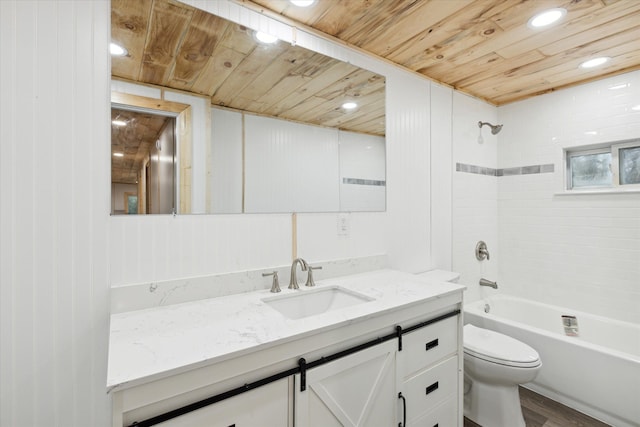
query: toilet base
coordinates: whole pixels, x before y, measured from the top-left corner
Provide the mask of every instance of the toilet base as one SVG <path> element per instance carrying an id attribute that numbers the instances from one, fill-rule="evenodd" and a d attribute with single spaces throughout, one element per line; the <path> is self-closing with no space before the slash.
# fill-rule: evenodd
<path id="1" fill-rule="evenodd" d="M 487 384 L 471 380 L 467 375 L 465 377 L 464 416 L 483 427 L 526 427 L 520 404 L 518 385 L 511 386 Z"/>

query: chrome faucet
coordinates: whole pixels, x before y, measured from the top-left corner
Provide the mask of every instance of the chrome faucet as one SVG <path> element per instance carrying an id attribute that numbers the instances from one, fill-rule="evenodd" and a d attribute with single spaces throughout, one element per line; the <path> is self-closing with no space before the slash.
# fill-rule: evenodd
<path id="1" fill-rule="evenodd" d="M 308 264 L 304 259 L 300 258 L 296 258 L 293 262 L 291 268 L 290 282 L 288 288 L 291 289 L 299 289 L 299 286 L 297 280 L 296 270 L 297 264 L 300 264 L 302 271 L 308 271 Z"/>

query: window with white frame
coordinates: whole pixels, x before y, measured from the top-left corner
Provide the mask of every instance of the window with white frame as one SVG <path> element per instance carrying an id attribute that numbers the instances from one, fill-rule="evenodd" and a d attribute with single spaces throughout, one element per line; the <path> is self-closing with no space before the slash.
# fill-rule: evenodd
<path id="1" fill-rule="evenodd" d="M 640 138 L 635 140 L 621 141 L 595 147 L 580 147 L 565 149 L 566 167 L 566 190 L 617 189 L 621 190 L 628 189 L 640 189 Z"/>

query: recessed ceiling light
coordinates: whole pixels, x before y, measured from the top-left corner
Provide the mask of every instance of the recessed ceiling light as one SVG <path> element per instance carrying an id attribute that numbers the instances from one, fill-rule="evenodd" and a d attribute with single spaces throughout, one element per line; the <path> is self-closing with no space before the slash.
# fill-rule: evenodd
<path id="1" fill-rule="evenodd" d="M 543 28 L 553 24 L 565 16 L 567 12 L 565 8 L 553 8 L 555 9 L 550 9 L 537 14 L 529 20 L 527 25 L 531 28 Z"/>
<path id="2" fill-rule="evenodd" d="M 610 60 L 612 58 L 608 57 L 598 57 L 586 61 L 580 64 L 580 68 L 586 69 L 587 68 L 593 68 L 604 64 Z"/>
<path id="3" fill-rule="evenodd" d="M 123 153 L 119 152 L 114 152 L 113 155 L 115 157 L 123 157 L 124 155 Z"/>
<path id="4" fill-rule="evenodd" d="M 278 39 L 277 37 L 270 34 L 259 31 L 258 30 L 255 34 L 256 39 L 261 42 L 263 43 L 270 44 L 275 43 Z"/>
<path id="5" fill-rule="evenodd" d="M 636 105 L 630 108 L 634 111 L 640 111 L 640 104 L 639 104 L 637 105 Z"/>
<path id="6" fill-rule="evenodd" d="M 125 48 L 117 44 L 112 42 L 111 44 L 110 42 L 110 51 L 111 55 L 118 56 L 125 56 L 129 53 L 128 52 Z"/>
<path id="7" fill-rule="evenodd" d="M 125 121 L 116 119 L 112 121 L 112 124 L 116 126 L 126 126 L 127 124 L 127 122 Z"/>
<path id="8" fill-rule="evenodd" d="M 314 0 L 290 0 L 291 3 L 296 6 L 301 7 L 307 7 L 311 5 L 316 1 Z"/>
<path id="9" fill-rule="evenodd" d="M 347 110 L 355 109 L 357 106 L 358 105 L 354 102 L 344 102 L 346 103 L 342 104 L 342 108 L 346 109 Z"/>

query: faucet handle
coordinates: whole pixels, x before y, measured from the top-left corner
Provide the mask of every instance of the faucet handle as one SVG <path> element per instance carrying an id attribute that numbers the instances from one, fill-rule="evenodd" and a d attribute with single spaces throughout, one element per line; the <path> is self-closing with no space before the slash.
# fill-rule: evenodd
<path id="1" fill-rule="evenodd" d="M 475 255 L 477 259 L 477 260 L 481 261 L 485 259 L 490 261 L 490 255 L 485 242 L 483 241 L 479 241 L 476 246 L 475 251 Z"/>
<path id="2" fill-rule="evenodd" d="M 269 276 L 273 276 L 273 280 L 272 285 L 270 292 L 275 293 L 281 292 L 281 290 L 279 286 L 278 272 L 276 271 L 271 272 L 273 273 L 262 273 L 262 276 L 265 277 Z"/>
<path id="3" fill-rule="evenodd" d="M 314 267 L 310 265 L 308 265 L 308 273 L 307 282 L 306 280 L 305 286 L 311 287 L 316 286 L 316 285 L 313 278 L 313 270 L 323 269 L 322 268 L 322 266 Z"/>

